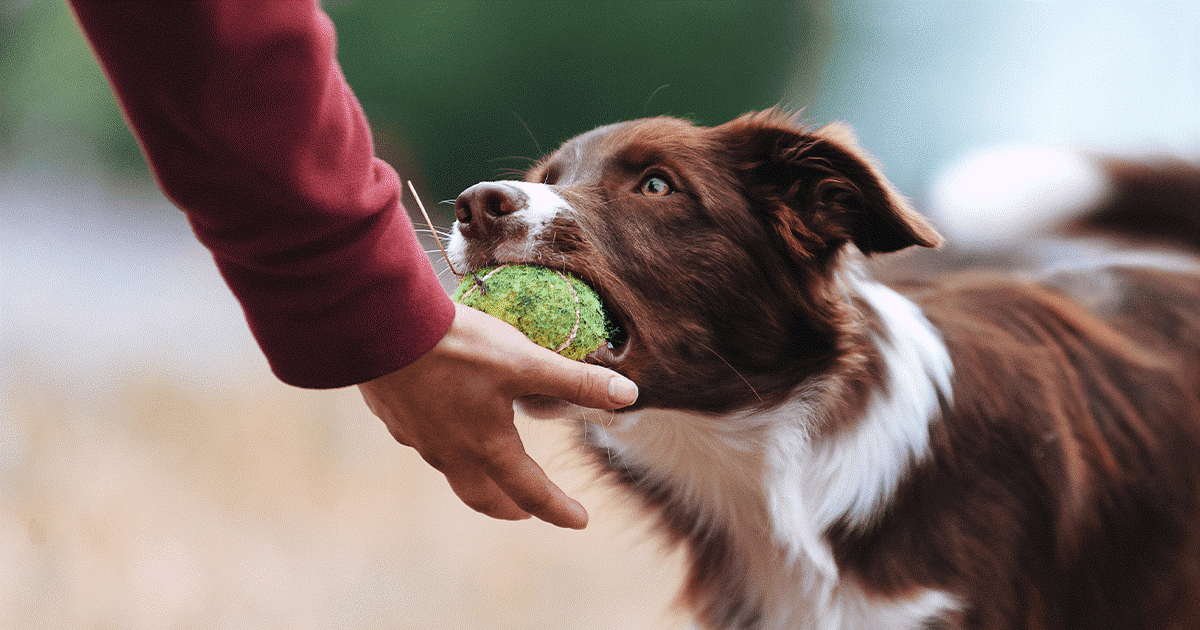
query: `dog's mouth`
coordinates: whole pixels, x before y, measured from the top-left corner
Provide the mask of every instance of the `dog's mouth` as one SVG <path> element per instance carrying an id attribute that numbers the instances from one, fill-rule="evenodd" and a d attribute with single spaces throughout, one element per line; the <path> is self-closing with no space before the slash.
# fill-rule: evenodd
<path id="1" fill-rule="evenodd" d="M 614 367 L 622 363 L 629 355 L 631 345 L 628 319 L 619 313 L 610 300 L 606 299 L 603 293 L 597 291 L 611 321 L 610 330 L 612 330 L 611 338 L 602 343 L 594 350 L 583 358 L 585 362 L 591 363 L 608 367 Z"/>

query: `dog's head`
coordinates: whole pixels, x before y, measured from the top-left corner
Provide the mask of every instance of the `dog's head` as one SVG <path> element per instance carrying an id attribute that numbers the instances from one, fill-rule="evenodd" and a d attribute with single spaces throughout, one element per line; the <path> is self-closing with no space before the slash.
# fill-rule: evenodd
<path id="1" fill-rule="evenodd" d="M 460 272 L 500 263 L 531 263 L 574 273 L 594 287 L 625 332 L 587 359 L 629 375 L 642 389 L 638 405 L 717 412 L 773 403 L 837 357 L 846 306 L 834 277 L 842 254 L 851 243 L 865 254 L 892 252 L 914 245 L 935 246 L 941 239 L 885 180 L 845 126 L 833 125 L 811 131 L 798 127 L 791 116 L 772 110 L 745 115 L 718 127 L 704 128 L 679 119 L 660 117 L 604 126 L 572 139 L 529 171 L 524 182 L 489 182 L 470 187 L 458 197 L 450 257 Z"/>

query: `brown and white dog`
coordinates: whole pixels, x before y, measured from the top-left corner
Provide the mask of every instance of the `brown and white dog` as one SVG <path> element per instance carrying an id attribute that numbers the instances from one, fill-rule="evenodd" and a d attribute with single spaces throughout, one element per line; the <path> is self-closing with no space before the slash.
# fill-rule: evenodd
<path id="1" fill-rule="evenodd" d="M 657 513 L 666 532 L 689 550 L 690 574 L 684 593 L 700 627 L 717 629 L 917 629 L 1200 628 L 1200 269 L 1186 256 L 1141 256 L 1018 274 L 971 273 L 886 287 L 862 272 L 861 257 L 939 244 L 940 236 L 906 204 L 842 125 L 806 131 L 783 113 L 767 110 L 708 129 L 668 117 L 607 125 L 570 140 L 531 170 L 524 182 L 478 183 L 458 197 L 450 258 L 460 271 L 501 263 L 534 263 L 575 273 L 596 288 L 625 334 L 589 357 L 634 379 L 642 392 L 635 407 L 588 421 L 583 435 L 601 463 Z"/>

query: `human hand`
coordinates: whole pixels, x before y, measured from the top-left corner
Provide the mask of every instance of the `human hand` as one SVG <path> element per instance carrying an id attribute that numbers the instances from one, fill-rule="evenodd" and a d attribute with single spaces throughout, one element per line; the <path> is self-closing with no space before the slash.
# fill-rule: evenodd
<path id="1" fill-rule="evenodd" d="M 448 333 L 435 347 L 412 364 L 392 373 L 358 386 L 371 412 L 383 420 L 394 439 L 417 450 L 426 461 L 444 474 L 458 497 L 471 508 L 497 519 L 518 520 L 534 516 L 560 527 L 583 529 L 589 519 L 586 510 L 554 484 L 525 451 L 514 424 L 513 401 L 522 396 L 541 395 L 560 398 L 585 407 L 609 410 L 631 405 L 638 395 L 635 383 L 604 368 L 567 359 L 529 341 L 521 332 L 503 321 L 469 307 L 456 304 L 456 316 Z"/>

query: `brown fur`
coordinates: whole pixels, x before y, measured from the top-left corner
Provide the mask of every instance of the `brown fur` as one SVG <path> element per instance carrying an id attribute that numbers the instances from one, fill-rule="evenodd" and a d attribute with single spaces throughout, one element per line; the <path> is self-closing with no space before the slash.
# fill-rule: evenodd
<path id="1" fill-rule="evenodd" d="M 1200 351 L 1200 317 L 1195 302 L 1200 293 L 1200 279 L 1165 278 L 1158 272 L 1116 271 L 1132 278 L 1129 290 L 1108 320 L 1087 312 L 1061 294 L 1039 285 L 1002 278 L 962 278 L 921 288 L 912 295 L 941 330 L 954 358 L 957 376 L 953 405 L 933 431 L 933 460 L 915 469 L 878 527 L 866 533 L 832 532 L 839 560 L 880 593 L 896 594 L 919 585 L 935 585 L 979 603 L 966 611 L 960 623 L 965 628 L 1191 628 L 1200 622 Z M 1129 321 L 1135 311 L 1167 325 L 1151 328 Z"/>
<path id="2" fill-rule="evenodd" d="M 1100 161 L 1110 181 L 1111 191 L 1098 207 L 1064 226 L 1063 231 L 1082 233 L 1109 233 L 1150 243 L 1172 243 L 1200 253 L 1200 211 L 1195 204 L 1200 197 L 1200 164 L 1193 161 L 1161 159 L 1145 163 L 1114 159 Z"/>
<path id="3" fill-rule="evenodd" d="M 897 285 L 938 329 L 954 364 L 953 384 L 929 430 L 930 457 L 914 465 L 869 526 L 839 522 L 826 533 L 841 575 L 884 602 L 934 588 L 954 595 L 961 607 L 934 621 L 937 628 L 992 630 L 1094 628 L 1162 630 L 1200 627 L 1200 274 L 1118 266 L 1034 276 L 969 274 Z M 610 125 L 573 139 L 530 171 L 527 181 L 549 184 L 573 206 L 526 261 L 572 271 L 594 285 L 629 336 L 604 363 L 636 380 L 643 392 L 637 406 L 716 414 L 776 409 L 818 378 L 836 385 L 827 389 L 822 423 L 811 429 L 824 439 L 855 427 L 871 393 L 884 388 L 880 352 L 868 339 L 880 335 L 879 314 L 844 293 L 838 280 L 851 246 L 867 255 L 938 244 L 941 238 L 907 206 L 843 126 L 803 130 L 789 116 L 770 110 L 707 129 L 668 117 Z M 600 459 L 659 515 L 667 531 L 689 548 L 693 564 L 687 593 L 702 622 L 713 628 L 757 628 L 765 612 L 745 588 L 744 549 L 736 548 L 729 524 L 702 520 L 672 479 L 660 479 L 607 453 Z M 1163 203 L 1142 236 L 1161 237 L 1197 218 L 1196 205 Z M 639 184 L 651 175 L 667 178 L 676 192 L 660 199 L 638 196 Z M 492 244 L 478 234 L 465 253 L 470 268 L 489 265 Z M 1093 219 L 1118 229 L 1137 220 L 1111 209 Z"/>

